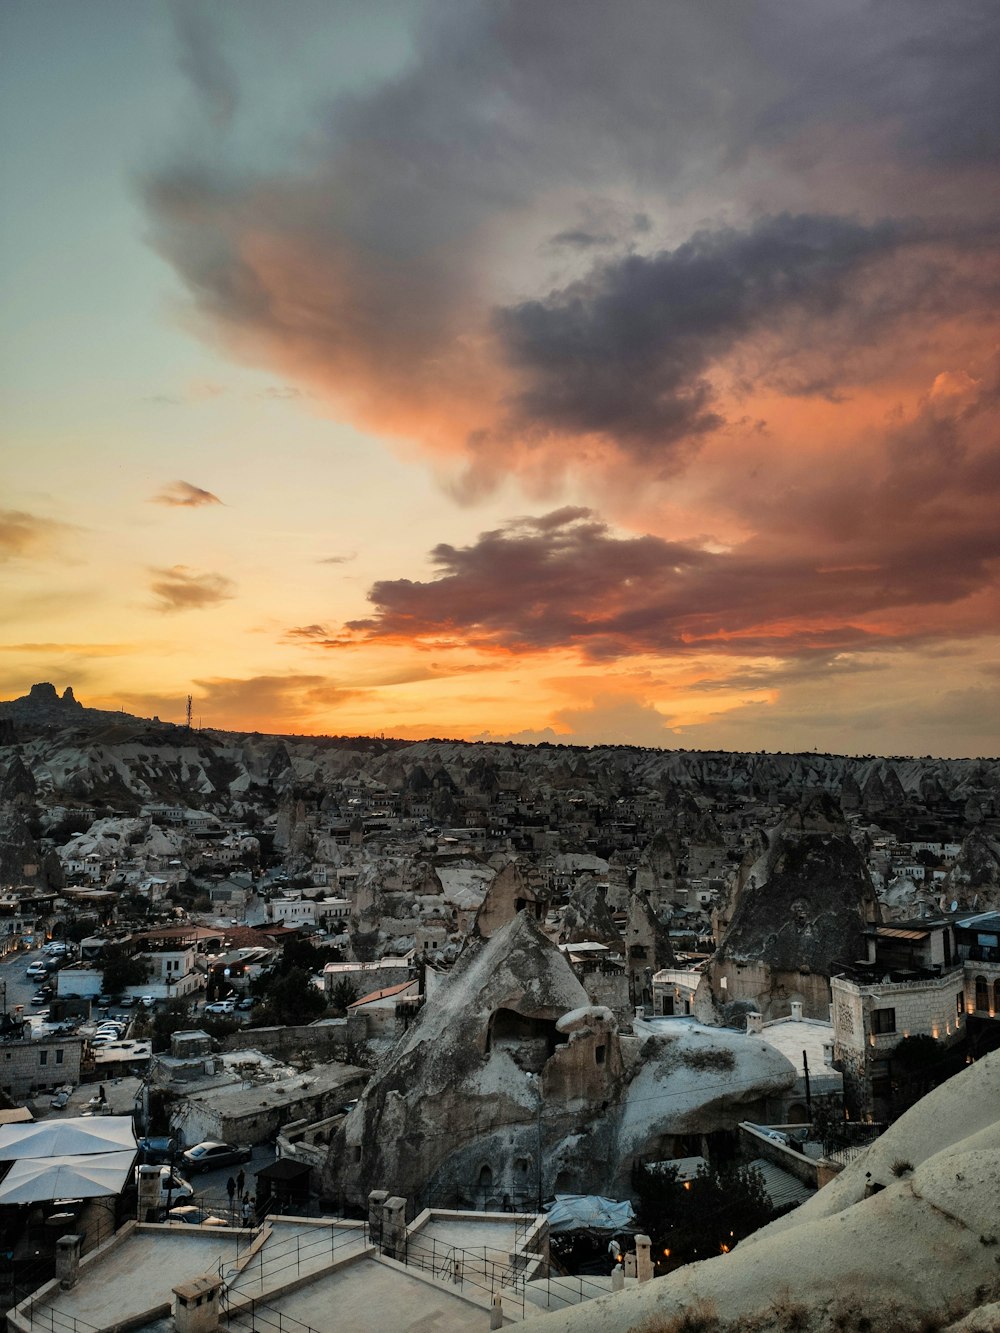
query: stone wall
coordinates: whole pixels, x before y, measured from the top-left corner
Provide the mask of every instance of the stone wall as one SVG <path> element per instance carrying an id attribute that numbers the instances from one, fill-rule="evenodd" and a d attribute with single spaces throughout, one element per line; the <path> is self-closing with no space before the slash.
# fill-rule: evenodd
<path id="1" fill-rule="evenodd" d="M 344 1058 L 349 1040 L 347 1019 L 338 1022 L 310 1025 L 267 1028 L 244 1029 L 226 1036 L 220 1043 L 223 1051 L 255 1050 L 286 1057 L 303 1051 L 320 1060 Z"/>

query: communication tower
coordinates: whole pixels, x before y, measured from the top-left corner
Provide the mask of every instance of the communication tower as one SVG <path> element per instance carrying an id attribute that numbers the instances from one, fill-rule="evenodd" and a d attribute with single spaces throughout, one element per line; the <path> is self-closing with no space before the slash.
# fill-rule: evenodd
<path id="1" fill-rule="evenodd" d="M 192 726 L 192 696 L 188 694 L 186 705 L 186 727 L 190 730 Z"/>

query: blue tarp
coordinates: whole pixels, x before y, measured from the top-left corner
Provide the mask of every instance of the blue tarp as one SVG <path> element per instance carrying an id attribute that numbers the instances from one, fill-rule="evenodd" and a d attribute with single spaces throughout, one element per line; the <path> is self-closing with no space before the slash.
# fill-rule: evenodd
<path id="1" fill-rule="evenodd" d="M 607 1234 L 634 1231 L 635 1216 L 630 1202 L 613 1200 L 601 1196 L 557 1194 L 554 1201 L 547 1209 L 551 1233 L 578 1231 Z"/>

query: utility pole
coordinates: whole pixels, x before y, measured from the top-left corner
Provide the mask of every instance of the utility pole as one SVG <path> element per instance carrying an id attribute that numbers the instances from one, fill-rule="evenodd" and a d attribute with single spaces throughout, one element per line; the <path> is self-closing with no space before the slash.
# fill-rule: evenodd
<path id="1" fill-rule="evenodd" d="M 805 1079 L 805 1087 L 807 1106 L 807 1113 L 811 1125 L 812 1119 L 811 1095 L 807 1052 L 803 1050 L 803 1064 Z"/>
<path id="2" fill-rule="evenodd" d="M 189 731 L 192 727 L 192 710 L 193 700 L 191 695 L 189 694 L 186 701 L 186 726 Z"/>

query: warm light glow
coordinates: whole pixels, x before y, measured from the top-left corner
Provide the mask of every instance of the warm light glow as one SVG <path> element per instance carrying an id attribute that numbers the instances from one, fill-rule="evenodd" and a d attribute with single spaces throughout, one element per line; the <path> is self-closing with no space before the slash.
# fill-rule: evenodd
<path id="1" fill-rule="evenodd" d="M 669 1257 L 672 1251 L 668 1248 L 663 1249 L 663 1253 L 665 1257 Z"/>
<path id="2" fill-rule="evenodd" d="M 730 1247 L 724 1243 L 720 1244 L 720 1249 L 722 1253 L 727 1253 L 730 1251 Z"/>

